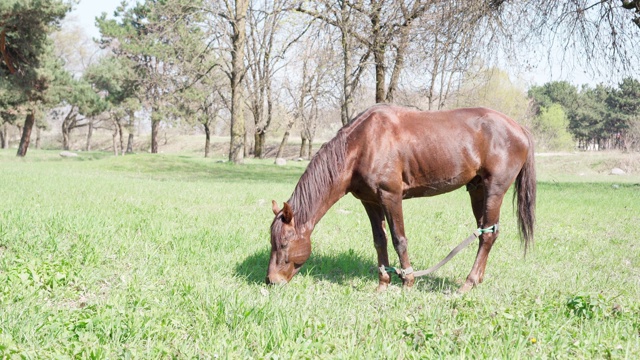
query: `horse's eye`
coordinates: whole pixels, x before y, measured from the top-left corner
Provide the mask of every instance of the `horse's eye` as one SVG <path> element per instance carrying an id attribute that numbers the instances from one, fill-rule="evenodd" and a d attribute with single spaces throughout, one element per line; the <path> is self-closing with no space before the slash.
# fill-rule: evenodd
<path id="1" fill-rule="evenodd" d="M 286 248 L 289 244 L 290 240 L 291 237 L 289 233 L 285 233 L 280 239 L 279 244 L 279 248 L 282 249 Z"/>

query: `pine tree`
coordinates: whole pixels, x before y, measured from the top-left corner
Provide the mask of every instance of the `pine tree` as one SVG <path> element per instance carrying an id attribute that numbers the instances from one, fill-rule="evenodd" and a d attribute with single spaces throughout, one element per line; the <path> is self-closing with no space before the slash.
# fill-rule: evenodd
<path id="1" fill-rule="evenodd" d="M 25 156 L 29 145 L 32 128 L 35 123 L 35 115 L 41 105 L 49 100 L 48 90 L 60 65 L 52 56 L 48 35 L 58 27 L 60 21 L 70 9 L 69 3 L 59 0 L 5 0 L 0 3 L 0 78 L 2 82 L 0 97 L 12 98 L 11 106 L 21 105 L 26 116 L 17 156 Z M 14 94 L 6 96 L 6 91 Z"/>

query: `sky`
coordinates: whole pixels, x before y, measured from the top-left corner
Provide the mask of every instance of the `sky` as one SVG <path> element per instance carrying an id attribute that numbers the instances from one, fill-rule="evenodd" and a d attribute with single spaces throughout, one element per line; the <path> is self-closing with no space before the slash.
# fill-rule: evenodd
<path id="1" fill-rule="evenodd" d="M 541 62 L 536 64 L 532 64 L 532 68 L 528 71 L 524 71 L 519 70 L 519 77 L 528 85 L 534 84 L 541 85 L 547 82 L 555 80 L 565 80 L 577 85 L 588 84 L 592 86 L 600 82 L 608 82 L 603 78 L 597 78 L 586 73 L 578 67 L 573 67 L 570 65 L 561 66 L 559 61 L 551 64 L 546 59 Z M 109 18 L 113 18 L 113 12 L 123 0 L 80 0 L 80 2 L 74 5 L 71 13 L 67 16 L 72 22 L 77 24 L 82 27 L 90 38 L 99 38 L 99 32 L 95 25 L 95 18 L 105 12 Z M 137 0 L 127 0 L 128 3 L 133 3 Z M 514 76 L 513 71 L 509 72 Z"/>
<path id="2" fill-rule="evenodd" d="M 72 21 L 76 23 L 82 27 L 90 37 L 95 38 L 99 37 L 99 32 L 95 25 L 95 18 L 99 16 L 105 11 L 110 19 L 113 17 L 113 13 L 118 5 L 123 1 L 121 0 L 80 0 L 79 4 L 74 4 L 73 9 L 68 15 L 67 17 L 72 17 Z"/>

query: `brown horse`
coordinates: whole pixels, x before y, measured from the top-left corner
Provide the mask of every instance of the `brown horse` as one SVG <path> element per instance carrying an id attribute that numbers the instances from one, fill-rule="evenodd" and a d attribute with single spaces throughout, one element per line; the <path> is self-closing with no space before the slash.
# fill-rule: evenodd
<path id="1" fill-rule="evenodd" d="M 388 222 L 394 247 L 399 257 L 403 286 L 411 287 L 415 281 L 409 259 L 403 219 L 402 199 L 439 195 L 466 185 L 478 227 L 493 230 L 480 235 L 479 247 L 475 262 L 464 284 L 459 291 L 465 292 L 482 282 L 489 253 L 497 237 L 501 204 L 506 192 L 514 181 L 519 231 L 526 250 L 533 240 L 536 188 L 533 143 L 530 133 L 521 126 L 503 114 L 486 108 L 467 108 L 448 111 L 426 112 L 390 105 L 376 105 L 361 113 L 318 151 L 301 177 L 290 199 L 280 209 L 274 200 L 271 205 L 275 216 L 271 226 L 271 253 L 266 280 L 268 284 L 288 283 L 309 257 L 311 252 L 310 236 L 315 226 L 332 205 L 349 192 L 361 201 L 370 219 L 380 269 L 378 290 L 385 290 L 391 280 L 385 268 L 389 265 L 385 220 Z"/>

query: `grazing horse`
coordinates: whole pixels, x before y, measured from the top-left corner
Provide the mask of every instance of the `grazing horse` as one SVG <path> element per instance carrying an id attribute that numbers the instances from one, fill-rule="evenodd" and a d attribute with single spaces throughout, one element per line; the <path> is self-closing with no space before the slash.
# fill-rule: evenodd
<path id="1" fill-rule="evenodd" d="M 385 290 L 390 282 L 390 276 L 385 267 L 389 266 L 385 220 L 388 223 L 394 247 L 399 257 L 403 287 L 411 287 L 415 280 L 409 259 L 403 219 L 402 199 L 438 195 L 466 186 L 471 199 L 472 210 L 479 228 L 487 231 L 481 234 L 475 262 L 460 291 L 465 292 L 482 282 L 489 253 L 499 233 L 498 226 L 501 204 L 511 184 L 515 182 L 514 202 L 517 198 L 517 213 L 520 236 L 526 250 L 533 240 L 536 188 L 533 143 L 530 133 L 520 125 L 503 114 L 486 108 L 468 108 L 444 111 L 422 111 L 391 105 L 376 105 L 361 113 L 339 131 L 335 137 L 320 148 L 299 180 L 291 197 L 281 210 L 274 200 L 272 206 L 275 217 L 271 225 L 271 253 L 266 280 L 268 284 L 288 283 L 312 253 L 310 237 L 315 226 L 332 205 L 349 192 L 361 201 L 370 220 L 379 268 L 379 291 Z"/>

